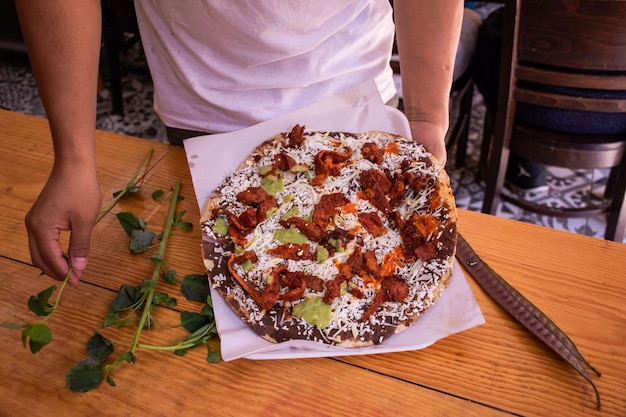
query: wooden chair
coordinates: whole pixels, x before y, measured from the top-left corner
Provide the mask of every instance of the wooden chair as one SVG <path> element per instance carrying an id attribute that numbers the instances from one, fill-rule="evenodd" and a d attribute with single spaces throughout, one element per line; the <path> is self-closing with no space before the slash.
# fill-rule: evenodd
<path id="1" fill-rule="evenodd" d="M 510 0 L 505 5 L 502 53 L 497 109 L 492 117 L 495 125 L 486 127 L 481 158 L 486 164 L 486 188 L 482 212 L 494 214 L 500 199 L 510 202 L 529 211 L 561 217 L 588 217 L 605 212 L 607 219 L 605 239 L 620 241 L 624 239 L 626 224 L 626 208 L 624 201 L 626 190 L 626 132 L 611 135 L 577 134 L 552 131 L 522 122 L 516 116 L 517 103 L 523 103 L 550 108 L 612 113 L 626 113 L 626 98 L 595 98 L 566 95 L 544 87 L 549 86 L 623 92 L 626 88 L 626 2 L 618 0 Z M 501 194 L 510 153 L 541 164 L 577 169 L 611 169 L 602 203 L 575 208 L 560 208 L 537 204 L 514 195 Z"/>

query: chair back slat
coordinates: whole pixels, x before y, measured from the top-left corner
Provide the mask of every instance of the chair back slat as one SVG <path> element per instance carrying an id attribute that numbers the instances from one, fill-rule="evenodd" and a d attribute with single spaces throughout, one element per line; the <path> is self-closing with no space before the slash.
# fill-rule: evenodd
<path id="1" fill-rule="evenodd" d="M 626 74 L 584 74 L 573 72 L 569 72 L 557 71 L 525 65 L 519 62 L 516 71 L 517 78 L 523 80 L 538 83 L 577 88 L 586 88 L 604 90 L 626 90 Z"/>
<path id="2" fill-rule="evenodd" d="M 518 57 L 521 62 L 579 70 L 604 72 L 619 71 L 626 73 L 626 9 L 626 1 L 620 0 L 525 0 L 521 3 Z"/>
<path id="3" fill-rule="evenodd" d="M 563 109 L 612 113 L 626 113 L 626 99 L 620 99 L 581 97 L 576 97 L 560 94 L 517 87 L 514 92 L 515 99 L 522 102 L 548 107 L 554 107 Z"/>

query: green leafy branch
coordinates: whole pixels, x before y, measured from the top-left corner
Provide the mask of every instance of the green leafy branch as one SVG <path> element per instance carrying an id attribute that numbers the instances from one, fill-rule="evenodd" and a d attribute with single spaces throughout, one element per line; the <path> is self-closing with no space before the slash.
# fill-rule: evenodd
<path id="1" fill-rule="evenodd" d="M 56 286 L 52 286 L 42 291 L 35 296 L 30 297 L 27 303 L 28 309 L 37 316 L 43 316 L 43 319 L 35 322 L 29 322 L 25 319 L 17 318 L 22 322 L 18 323 L 6 323 L 0 324 L 0 327 L 22 331 L 22 342 L 24 347 L 28 346 L 32 354 L 38 353 L 44 347 L 52 342 L 52 332 L 47 323 L 48 319 L 58 310 L 63 292 L 71 276 L 72 269 L 70 264 L 68 271 L 59 291 L 57 292 L 54 304 L 50 305 L 49 302 L 50 298 L 56 289 Z M 140 173 L 155 151 L 151 148 L 146 154 L 130 180 L 123 189 L 114 193 L 112 199 L 102 208 L 97 217 L 96 224 L 125 196 L 135 191 L 139 188 L 138 184 L 144 177 L 138 178 Z"/>
<path id="2" fill-rule="evenodd" d="M 151 258 L 154 263 L 154 267 L 150 284 L 144 304 L 150 308 L 144 308 L 138 324 L 134 339 L 129 351 L 134 354 L 142 331 L 147 320 L 152 320 L 151 313 L 153 306 L 153 300 L 155 293 L 156 285 L 159 279 L 164 257 L 165 249 L 174 224 L 174 218 L 177 206 L 181 183 L 177 180 L 174 190 L 166 225 L 157 251 Z"/>
<path id="3" fill-rule="evenodd" d="M 176 306 L 176 300 L 165 293 L 156 290 L 160 277 L 171 284 L 176 282 L 176 272 L 168 268 L 164 259 L 165 250 L 172 231 L 175 227 L 189 231 L 193 225 L 182 220 L 186 211 L 176 212 L 177 204 L 180 200 L 180 180 L 171 191 L 171 201 L 164 232 L 157 237 L 160 241 L 158 245 L 152 245 L 152 240 L 156 235 L 147 229 L 147 223 L 130 213 L 120 213 L 116 216 L 130 239 L 130 251 L 137 253 L 142 253 L 156 247 L 156 251 L 150 258 L 154 265 L 152 275 L 135 287 L 123 285 L 110 306 L 103 327 L 114 325 L 121 326 L 128 325 L 133 317 L 139 316 L 136 322 L 136 328 L 129 342 L 129 347 L 113 363 L 107 364 L 109 357 L 114 351 L 114 344 L 96 331 L 88 343 L 87 348 L 88 356 L 73 366 L 66 376 L 69 388 L 75 391 L 86 392 L 99 386 L 105 379 L 110 385 L 116 386 L 111 373 L 116 369 L 128 363 L 136 363 L 136 349 L 145 349 L 163 351 L 172 351 L 178 355 L 183 355 L 191 348 L 204 344 L 210 350 L 206 361 L 215 362 L 220 360 L 219 350 L 213 351 L 208 343 L 217 333 L 207 281 L 205 275 L 190 275 L 181 280 L 181 289 L 187 299 L 206 303 L 201 313 L 181 312 L 181 324 L 190 334 L 186 337 L 165 346 L 148 345 L 140 343 L 142 332 L 152 327 L 154 322 L 152 312 L 157 305 L 172 307 Z M 155 192 L 157 196 L 161 198 L 165 194 Z"/>
<path id="4" fill-rule="evenodd" d="M 123 189 L 113 193 L 113 198 L 103 207 L 99 213 L 97 218 L 96 223 L 100 221 L 123 197 L 131 193 L 136 192 L 139 188 L 138 184 L 143 180 L 143 176 L 138 179 L 138 177 L 143 168 L 150 159 L 154 153 L 154 149 L 150 149 L 146 154 L 137 168 L 135 172 L 129 181 Z"/>
<path id="5" fill-rule="evenodd" d="M 22 330 L 21 336 L 23 347 L 29 346 L 31 353 L 35 354 L 52 341 L 52 333 L 47 323 L 49 319 L 59 306 L 62 292 L 68 282 L 71 275 L 71 268 L 70 268 L 55 299 L 54 303 L 50 306 L 49 300 L 57 286 L 52 286 L 42 291 L 35 296 L 30 297 L 27 304 L 30 311 L 38 316 L 43 317 L 41 320 L 31 323 L 24 320 L 20 323 L 14 323 L 0 324 L 0 326 L 11 329 Z"/>

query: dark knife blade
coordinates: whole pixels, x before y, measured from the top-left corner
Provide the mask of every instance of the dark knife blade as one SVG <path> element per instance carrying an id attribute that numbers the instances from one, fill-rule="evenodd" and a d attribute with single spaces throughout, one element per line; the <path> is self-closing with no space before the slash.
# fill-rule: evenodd
<path id="1" fill-rule="evenodd" d="M 488 294 L 493 299 L 506 311 L 538 338 L 557 353 L 581 374 L 593 387 L 596 397 L 596 407 L 600 410 L 600 395 L 591 377 L 583 364 L 593 371 L 597 376 L 602 376 L 580 353 L 572 340 L 550 319 L 537 307 L 506 281 L 478 256 L 461 234 L 458 234 L 456 257 L 461 264 Z"/>

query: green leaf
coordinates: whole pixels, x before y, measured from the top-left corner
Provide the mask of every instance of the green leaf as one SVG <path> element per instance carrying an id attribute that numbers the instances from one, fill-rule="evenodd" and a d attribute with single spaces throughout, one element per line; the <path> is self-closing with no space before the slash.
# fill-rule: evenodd
<path id="1" fill-rule="evenodd" d="M 180 222 L 176 224 L 178 227 L 185 231 L 189 231 L 193 229 L 193 224 L 188 222 Z"/>
<path id="2" fill-rule="evenodd" d="M 117 313 L 107 313 L 103 324 L 102 327 L 104 328 L 115 325 L 121 324 L 120 315 Z"/>
<path id="3" fill-rule="evenodd" d="M 174 350 L 174 354 L 178 356 L 183 356 L 187 353 L 189 349 L 187 348 L 183 348 L 185 349 L 180 349 Z"/>
<path id="4" fill-rule="evenodd" d="M 154 264 L 158 264 L 162 265 L 164 262 L 164 260 L 161 255 L 155 254 L 151 257 L 152 262 L 156 263 Z"/>
<path id="5" fill-rule="evenodd" d="M 115 215 L 128 236 L 131 237 L 132 231 L 135 230 L 146 230 L 147 226 L 147 223 L 141 219 L 137 217 L 132 213 L 128 212 L 122 212 Z"/>
<path id="6" fill-rule="evenodd" d="M 66 380 L 68 388 L 76 392 L 87 392 L 99 386 L 104 379 L 104 372 L 102 364 L 98 360 L 90 356 L 72 366 L 72 368 L 66 373 Z"/>
<path id="7" fill-rule="evenodd" d="M 161 200 L 164 195 L 165 194 L 163 190 L 159 189 L 157 190 L 155 190 L 152 194 L 152 199 L 155 200 Z"/>
<path id="8" fill-rule="evenodd" d="M 176 299 L 172 297 L 169 297 L 166 293 L 160 292 L 155 292 L 153 298 L 153 305 L 164 305 L 170 307 L 175 307 L 177 303 Z"/>
<path id="9" fill-rule="evenodd" d="M 152 279 L 144 279 L 137 287 L 138 293 L 141 294 L 145 294 L 150 291 L 156 289 L 157 282 L 156 284 L 156 282 L 151 280 Z"/>
<path id="10" fill-rule="evenodd" d="M 209 287 L 208 280 L 206 275 L 198 274 L 194 274 L 190 275 L 187 275 L 183 280 L 181 284 L 181 290 L 183 294 L 188 300 L 192 301 L 196 301 L 200 302 L 205 303 L 209 294 Z"/>
<path id="11" fill-rule="evenodd" d="M 38 342 L 47 344 L 51 342 L 52 338 L 52 334 L 50 328 L 45 324 L 33 324 L 27 326 L 28 330 L 28 335 L 30 339 Z"/>
<path id="12" fill-rule="evenodd" d="M 136 363 L 136 357 L 132 352 L 128 351 L 126 351 L 119 357 L 118 361 L 122 362 L 122 361 L 133 364 Z"/>
<path id="13" fill-rule="evenodd" d="M 202 337 L 198 342 L 203 342 L 214 336 L 215 330 L 215 324 L 211 322 L 204 325 L 196 330 L 187 337 L 186 340 Z"/>
<path id="14" fill-rule="evenodd" d="M 97 360 L 102 364 L 104 364 L 110 355 L 114 352 L 115 348 L 112 342 L 107 338 L 103 336 L 96 330 L 93 336 L 88 340 L 87 347 L 87 352 L 89 356 Z"/>
<path id="15" fill-rule="evenodd" d="M 207 357 L 207 362 L 210 363 L 218 363 L 221 359 L 221 354 L 219 350 L 213 351 L 209 350 Z"/>
<path id="16" fill-rule="evenodd" d="M 24 347 L 28 346 L 27 345 L 28 339 L 28 334 L 29 328 L 28 330 L 29 325 L 27 323 L 24 327 L 23 325 L 23 329 L 21 333 L 21 340 Z"/>
<path id="17" fill-rule="evenodd" d="M 170 270 L 172 269 L 165 271 L 163 274 L 163 278 L 167 283 L 174 284 L 176 281 L 176 276 L 177 274 L 175 270 Z"/>
<path id="18" fill-rule="evenodd" d="M 156 234 L 148 230 L 142 230 L 136 229 L 132 231 L 130 236 L 131 238 L 129 247 L 131 251 L 135 253 L 141 253 L 145 252 L 151 248 L 152 242 Z"/>
<path id="19" fill-rule="evenodd" d="M 109 373 L 106 377 L 106 381 L 110 386 L 115 387 L 116 385 L 115 381 L 114 380 Z"/>
<path id="20" fill-rule="evenodd" d="M 32 354 L 35 354 L 39 352 L 46 344 L 34 341 L 33 339 L 29 340 L 29 348 Z"/>
<path id="21" fill-rule="evenodd" d="M 178 212 L 175 217 L 174 219 L 174 223 L 176 224 L 180 222 L 181 222 L 182 218 L 186 213 L 186 210 L 181 210 L 183 211 Z"/>
<path id="22" fill-rule="evenodd" d="M 28 301 L 28 306 L 29 310 L 38 316 L 47 316 L 51 314 L 54 310 L 53 306 L 48 303 L 48 301 L 52 294 L 56 290 L 56 286 L 52 286 L 42 291 L 36 296 L 31 296 Z"/>
<path id="23" fill-rule="evenodd" d="M 28 324 L 24 326 L 22 333 L 22 342 L 25 347 L 27 341 L 31 352 L 31 353 L 35 354 L 52 341 L 52 333 L 49 327 L 45 324 Z"/>
<path id="24" fill-rule="evenodd" d="M 44 316 L 48 315 L 44 309 L 41 305 L 40 300 L 35 296 L 30 296 L 30 297 L 27 303 L 28 307 L 28 309 L 36 315 L 39 316 Z"/>
<path id="25" fill-rule="evenodd" d="M 56 286 L 52 286 L 37 294 L 37 298 L 41 301 L 42 306 L 49 306 L 48 301 L 50 298 L 52 294 L 56 289 Z"/>
<path id="26" fill-rule="evenodd" d="M 138 293 L 137 287 L 130 286 L 125 284 L 121 284 L 120 288 L 116 297 L 111 304 L 108 311 L 111 312 L 119 312 L 132 307 L 137 301 Z"/>
<path id="27" fill-rule="evenodd" d="M 195 332 L 204 326 L 212 322 L 212 318 L 198 313 L 193 312 L 183 311 L 180 316 L 181 318 L 181 324 L 190 334 Z"/>
<path id="28" fill-rule="evenodd" d="M 124 284 L 120 288 L 115 298 L 109 306 L 108 312 L 103 323 L 103 328 L 113 325 L 118 324 L 120 320 L 120 314 L 126 310 L 131 308 L 136 304 L 139 293 L 137 288 Z"/>
<path id="29" fill-rule="evenodd" d="M 193 229 L 193 224 L 189 222 L 184 222 L 182 221 L 182 217 L 186 214 L 186 210 L 182 210 L 181 212 L 177 213 L 177 214 L 173 222 L 174 224 L 180 228 L 185 231 L 189 231 Z"/>

